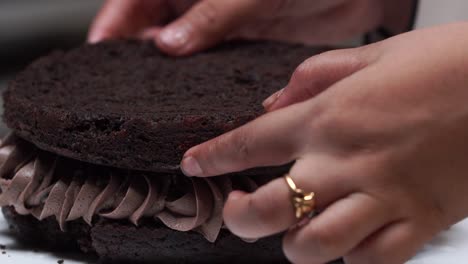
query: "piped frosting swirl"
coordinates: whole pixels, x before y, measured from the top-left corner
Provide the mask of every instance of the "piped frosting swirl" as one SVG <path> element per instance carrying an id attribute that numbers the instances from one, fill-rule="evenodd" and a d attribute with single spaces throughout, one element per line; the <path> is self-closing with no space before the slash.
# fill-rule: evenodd
<path id="1" fill-rule="evenodd" d="M 236 186 L 242 186 L 245 191 L 254 191 L 258 184 L 246 176 L 224 176 L 213 178 L 188 178 L 189 184 L 185 184 L 180 195 L 173 197 L 173 177 L 156 176 L 149 173 L 101 168 L 81 162 L 69 160 L 43 151 L 12 134 L 5 138 L 0 145 L 0 206 L 13 206 L 18 214 L 31 215 L 40 220 L 54 216 L 64 232 L 67 222 L 82 219 L 91 226 L 97 216 L 110 219 L 125 219 L 137 226 L 142 219 L 151 219 L 158 220 L 171 229 L 182 231 L 195 231 L 201 233 L 209 242 L 214 242 L 223 226 L 222 209 L 229 193 Z M 80 163 L 79 167 L 69 165 L 73 163 Z"/>

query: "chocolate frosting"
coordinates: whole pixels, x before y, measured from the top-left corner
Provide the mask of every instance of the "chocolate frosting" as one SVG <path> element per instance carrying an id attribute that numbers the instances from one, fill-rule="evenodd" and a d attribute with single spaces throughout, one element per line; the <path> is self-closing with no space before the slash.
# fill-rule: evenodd
<path id="1" fill-rule="evenodd" d="M 40 220 L 52 216 L 56 218 L 62 230 L 66 231 L 66 222 L 82 219 L 89 225 L 93 225 L 93 218 L 97 216 L 110 219 L 125 219 L 137 226 L 142 218 L 157 219 L 171 229 L 182 231 L 195 231 L 201 233 L 209 242 L 214 242 L 223 226 L 222 209 L 229 193 L 233 188 L 233 180 L 237 185 L 244 186 L 245 191 L 254 191 L 258 185 L 248 177 L 238 176 L 234 177 L 224 176 L 213 178 L 189 178 L 190 184 L 184 188 L 181 196 L 177 198 L 170 197 L 171 183 L 171 177 L 163 177 L 151 176 L 146 173 L 126 171 L 115 172 L 111 170 L 81 170 L 67 167 L 65 159 L 38 149 L 33 145 L 13 135 L 9 135 L 0 143 L 0 206 L 13 206 L 18 213 L 24 215 L 31 215 Z"/>

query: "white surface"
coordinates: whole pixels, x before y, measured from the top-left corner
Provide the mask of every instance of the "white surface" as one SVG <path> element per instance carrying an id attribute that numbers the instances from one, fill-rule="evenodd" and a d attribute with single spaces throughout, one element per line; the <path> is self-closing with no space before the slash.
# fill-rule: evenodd
<path id="1" fill-rule="evenodd" d="M 457 264 L 468 263 L 468 220 L 465 221 L 453 227 L 446 232 L 440 235 L 429 244 L 412 260 L 406 264 Z M 7 225 L 4 220 L 3 215 L 0 214 L 0 244 L 7 246 L 5 255 L 0 252 L 0 263 L 5 264 L 51 264 L 56 263 L 60 259 L 65 260 L 64 264 L 71 264 L 90 263 L 90 260 L 83 260 L 81 256 L 69 256 L 50 253 L 42 251 L 35 251 L 30 248 L 24 248 L 17 244 L 14 239 L 10 236 Z"/>
<path id="2" fill-rule="evenodd" d="M 411 261 L 406 264 L 463 264 L 468 263 L 468 219 L 454 226 L 434 239 L 432 242 L 425 246 L 423 250 Z"/>
<path id="3" fill-rule="evenodd" d="M 468 21 L 468 0 L 419 0 L 419 5 L 417 17 L 416 22 L 416 28 L 421 28 L 448 23 L 460 21 Z"/>

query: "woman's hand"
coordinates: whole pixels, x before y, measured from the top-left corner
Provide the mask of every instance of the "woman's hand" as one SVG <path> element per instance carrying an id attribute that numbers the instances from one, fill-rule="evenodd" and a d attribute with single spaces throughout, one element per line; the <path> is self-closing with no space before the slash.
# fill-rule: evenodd
<path id="1" fill-rule="evenodd" d="M 287 87 L 264 103 L 270 112 L 242 127 L 191 149 L 186 154 L 181 164 L 183 171 L 189 176 L 212 176 L 260 166 L 280 165 L 296 160 L 290 174 L 301 189 L 316 192 L 317 208 L 323 212 L 301 228 L 289 229 L 296 224 L 287 186 L 283 178 L 274 180 L 252 193 L 232 192 L 224 208 L 225 221 L 230 230 L 241 237 L 258 238 L 285 231 L 284 250 L 287 257 L 294 263 L 322 263 L 344 256 L 346 263 L 357 264 L 373 263 L 386 264 L 402 263 L 414 255 L 419 248 L 439 232 L 468 216 L 468 48 L 468 24 L 458 24 L 405 34 L 380 43 L 356 49 L 333 51 L 311 58 L 298 67 Z"/>
<path id="2" fill-rule="evenodd" d="M 94 22 L 89 34 L 89 42 L 95 42 L 116 37 L 136 36 L 153 39 L 161 49 L 173 55 L 186 55 L 209 47 L 229 38 L 260 39 L 276 40 L 312 44 L 334 44 L 367 32 L 379 25 L 383 18 L 383 4 L 381 0 L 265 0 L 112 0 L 108 0 Z"/>

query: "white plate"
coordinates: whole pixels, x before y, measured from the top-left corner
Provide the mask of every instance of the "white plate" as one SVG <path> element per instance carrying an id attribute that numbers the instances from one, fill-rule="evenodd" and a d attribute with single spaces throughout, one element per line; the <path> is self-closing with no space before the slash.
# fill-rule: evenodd
<path id="1" fill-rule="evenodd" d="M 468 220 L 465 221 L 453 227 L 449 230 L 440 235 L 429 244 L 425 246 L 423 250 L 412 260 L 406 264 L 457 264 L 468 263 Z M 8 227 L 2 215 L 0 213 L 0 244 L 6 246 L 5 255 L 0 251 L 0 264 L 50 264 L 57 263 L 58 260 L 64 260 L 64 264 L 75 264 L 90 263 L 90 260 L 83 259 L 83 255 L 66 255 L 35 250 L 30 248 L 25 248 L 18 244 L 10 234 Z"/>

